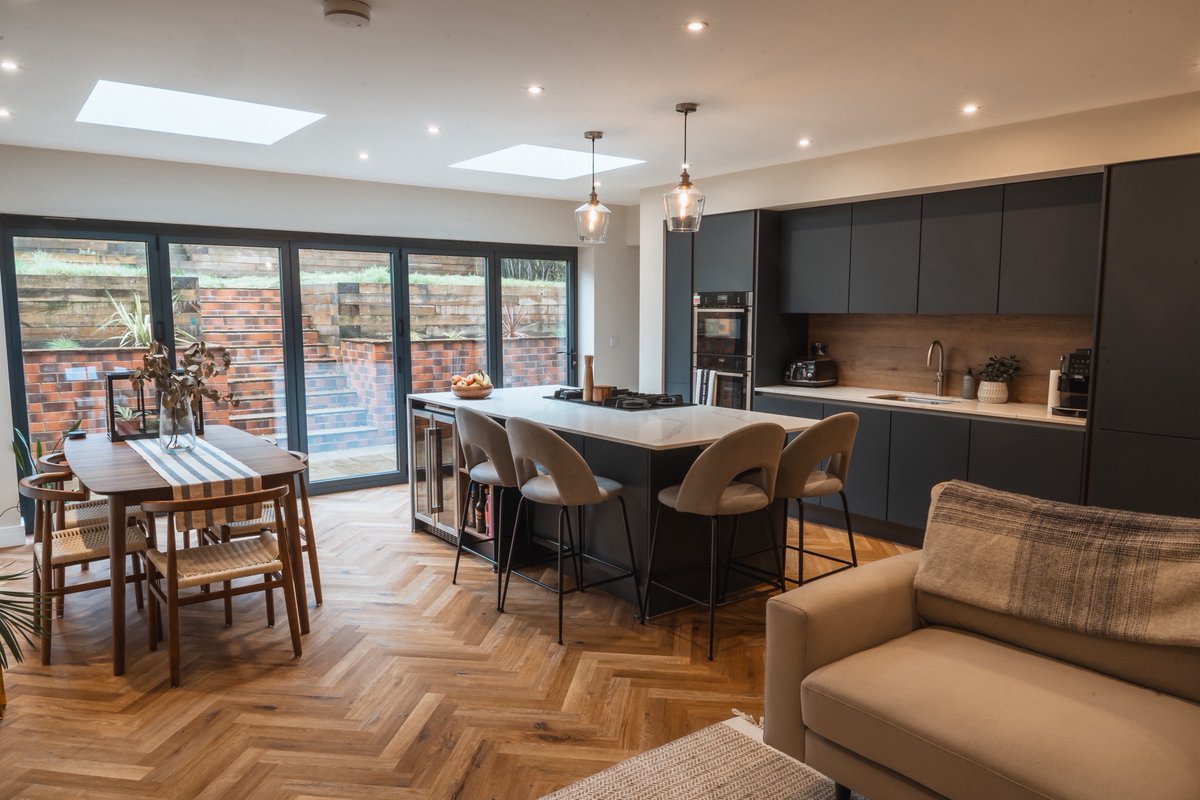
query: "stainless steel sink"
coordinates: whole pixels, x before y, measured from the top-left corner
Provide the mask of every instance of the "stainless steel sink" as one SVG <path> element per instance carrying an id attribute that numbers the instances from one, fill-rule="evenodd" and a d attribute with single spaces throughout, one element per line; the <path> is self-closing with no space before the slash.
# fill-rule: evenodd
<path id="1" fill-rule="evenodd" d="M 928 405 L 943 405 L 956 403 L 956 400 L 926 396 L 917 395 L 893 394 L 874 395 L 869 399 L 877 399 Z"/>

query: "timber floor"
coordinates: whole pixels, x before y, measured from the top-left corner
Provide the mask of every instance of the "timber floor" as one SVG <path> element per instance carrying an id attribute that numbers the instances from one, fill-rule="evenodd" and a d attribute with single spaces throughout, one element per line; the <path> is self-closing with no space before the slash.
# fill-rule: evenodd
<path id="1" fill-rule="evenodd" d="M 630 605 L 597 591 L 567 596 L 567 646 L 555 644 L 555 596 L 529 583 L 513 581 L 506 614 L 494 610 L 494 576 L 487 564 L 465 556 L 457 587 L 449 582 L 455 551 L 439 539 L 409 530 L 407 487 L 389 487 L 313 498 L 325 595 L 299 660 L 292 659 L 285 623 L 267 629 L 262 594 L 236 599 L 233 628 L 224 629 L 220 602 L 185 608 L 182 617 L 183 687 L 169 689 L 166 649 L 147 653 L 145 617 L 128 602 L 129 667 L 125 677 L 111 676 L 107 591 L 69 596 L 65 618 L 54 623 L 54 665 L 43 669 L 36 652 L 4 675 L 10 704 L 0 727 L 0 798 L 535 798 L 621 760 L 731 716 L 732 707 L 758 716 L 762 711 L 765 598 L 719 610 L 717 659 L 705 661 L 706 613 L 678 612 L 641 627 Z M 845 533 L 808 525 L 809 547 L 845 554 Z M 860 561 L 877 560 L 903 551 L 889 542 L 857 537 Z M 0 552 L 0 562 L 29 563 L 28 547 Z"/>

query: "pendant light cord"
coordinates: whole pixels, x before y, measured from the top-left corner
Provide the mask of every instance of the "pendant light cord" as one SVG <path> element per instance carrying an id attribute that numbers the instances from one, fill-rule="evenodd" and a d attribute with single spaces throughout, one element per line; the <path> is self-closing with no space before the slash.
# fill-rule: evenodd
<path id="1" fill-rule="evenodd" d="M 591 138 L 592 151 L 591 156 L 591 189 L 593 196 L 595 193 L 595 138 Z"/>
<path id="2" fill-rule="evenodd" d="M 687 156 L 687 126 L 688 112 L 684 110 L 684 126 L 683 149 L 683 162 L 685 171 L 688 163 Z"/>

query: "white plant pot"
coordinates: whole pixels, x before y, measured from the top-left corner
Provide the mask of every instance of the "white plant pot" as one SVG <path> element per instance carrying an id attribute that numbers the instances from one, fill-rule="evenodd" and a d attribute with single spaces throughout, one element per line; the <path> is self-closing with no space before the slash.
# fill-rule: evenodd
<path id="1" fill-rule="evenodd" d="M 979 402 L 983 403 L 1002 404 L 1007 402 L 1009 394 L 1007 382 L 999 381 L 981 381 L 979 384 L 977 398 Z"/>

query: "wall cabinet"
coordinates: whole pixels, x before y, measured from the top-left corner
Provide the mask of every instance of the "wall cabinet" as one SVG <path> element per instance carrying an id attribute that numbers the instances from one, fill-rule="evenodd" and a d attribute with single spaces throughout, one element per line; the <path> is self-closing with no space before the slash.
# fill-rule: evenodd
<path id="1" fill-rule="evenodd" d="M 1101 206 L 1103 177 L 1100 173 L 1056 179 L 1007 184 L 1004 188 L 1003 225 L 998 310 L 1002 314 L 1093 314 L 1099 265 L 1099 245 L 1102 219 Z"/>
<path id="2" fill-rule="evenodd" d="M 1008 422 L 971 420 L 968 480 L 994 488 L 1062 502 L 1080 503 L 1082 485 L 1084 430 L 1080 428 L 1038 426 Z"/>
<path id="3" fill-rule="evenodd" d="M 918 306 L 918 312 L 924 314 L 996 313 L 997 303 L 1003 205 L 1003 185 L 978 188 L 928 194 L 923 199 Z"/>
<path id="4" fill-rule="evenodd" d="M 692 283 L 693 234 L 665 232 L 664 319 L 665 336 L 664 345 L 664 363 L 665 390 L 669 393 L 683 394 L 688 401 L 691 393 Z"/>
<path id="5" fill-rule="evenodd" d="M 918 282 L 921 240 L 921 220 L 922 200 L 921 196 L 909 196 L 852 204 L 849 280 L 849 313 L 916 313 L 918 306 Z"/>
<path id="6" fill-rule="evenodd" d="M 891 420 L 887 514 L 887 521 L 922 529 L 926 526 L 931 488 L 942 481 L 968 478 L 969 419 L 918 413 L 894 412 Z"/>
<path id="7" fill-rule="evenodd" d="M 781 285 L 780 308 L 784 313 L 847 313 L 849 300 L 851 244 L 851 204 L 837 205 L 786 212 L 782 218 L 781 245 L 783 268 Z"/>
<path id="8" fill-rule="evenodd" d="M 695 292 L 753 291 L 756 247 L 755 227 L 755 211 L 703 216 L 699 231 L 694 235 L 693 286 Z"/>
<path id="9" fill-rule="evenodd" d="M 846 493 L 851 513 L 879 519 L 886 519 L 888 494 L 890 439 L 892 413 L 885 409 L 827 403 L 823 405 L 823 417 L 829 417 L 838 413 L 851 412 L 858 414 L 859 424 L 846 483 Z M 840 498 L 833 495 L 822 499 L 821 505 L 838 509 L 842 508 Z"/>

